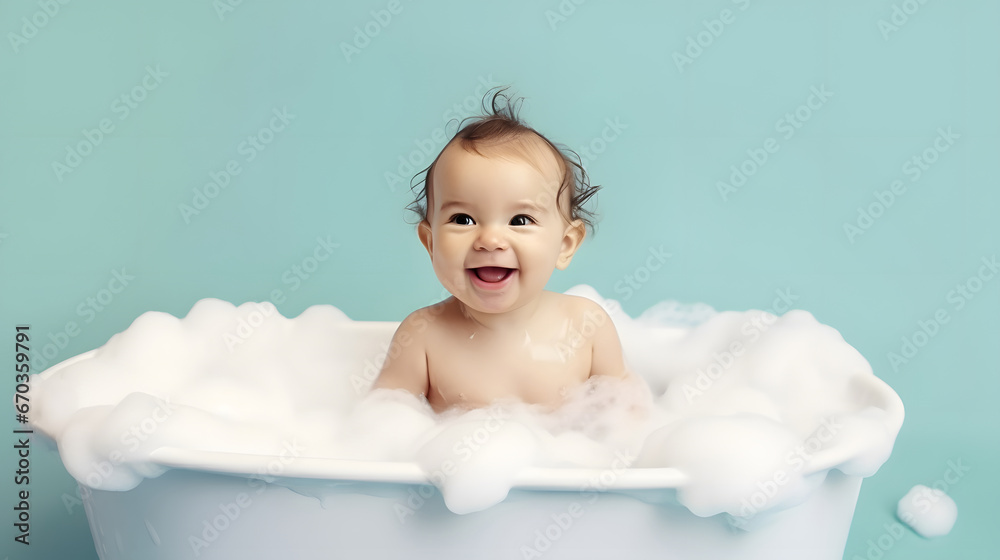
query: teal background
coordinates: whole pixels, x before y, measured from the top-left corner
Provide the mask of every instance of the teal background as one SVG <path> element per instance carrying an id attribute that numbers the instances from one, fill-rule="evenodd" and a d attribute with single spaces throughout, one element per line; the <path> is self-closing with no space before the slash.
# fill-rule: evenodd
<path id="1" fill-rule="evenodd" d="M 885 558 L 992 558 L 998 541 L 992 513 L 999 493 L 996 396 L 1000 390 L 996 352 L 1000 329 L 1000 276 L 989 280 L 960 310 L 947 296 L 999 251 L 997 156 L 1000 145 L 1000 3 L 989 1 L 878 1 L 544 2 L 407 2 L 361 51 L 346 57 L 342 49 L 388 2 L 244 1 L 225 13 L 212 1 L 69 1 L 25 42 L 13 39 L 47 2 L 2 0 L 0 8 L 0 316 L 8 341 L 0 345 L 0 364 L 13 364 L 14 325 L 30 324 L 36 347 L 52 342 L 50 364 L 101 345 L 146 310 L 183 315 L 200 297 L 262 302 L 281 289 L 280 312 L 290 317 L 319 302 L 336 305 L 357 320 L 395 320 L 442 297 L 440 288 L 404 208 L 411 200 L 408 175 L 392 188 L 386 178 L 408 154 L 430 141 L 454 104 L 480 102 L 481 82 L 509 86 L 528 99 L 521 114 L 535 129 L 574 149 L 591 145 L 615 118 L 626 128 L 586 165 L 595 183 L 605 186 L 597 199 L 600 222 L 567 271 L 554 273 L 551 291 L 586 282 L 636 315 L 659 300 L 702 301 L 720 309 L 769 308 L 780 289 L 799 296 L 794 304 L 839 330 L 902 397 L 908 413 L 891 459 L 864 485 L 844 558 L 879 556 L 870 549 L 894 519 L 895 502 L 914 484 L 944 480 L 951 460 L 969 468 L 948 490 L 960 507 L 953 533 L 932 541 L 908 531 L 880 555 Z M 31 547 L 12 544 L 13 436 L 4 436 L 0 557 L 96 559 L 83 508 L 63 501 L 76 488 L 53 451 L 32 448 Z M 725 201 L 716 186 L 770 136 L 780 149 Z M 843 229 L 898 178 L 908 189 L 852 243 Z M 243 170 L 187 224 L 180 210 L 231 159 Z M 889 356 L 940 308 L 950 317 L 908 363 L 893 368 Z M 295 117 L 253 161 L 246 162 L 239 145 L 284 107 Z M 115 126 L 76 168 L 58 178 L 52 166 L 106 118 Z M 903 169 L 907 161 L 932 146 L 939 127 L 960 136 L 914 183 Z M 788 140 L 778 121 L 808 101 L 812 86 L 834 93 Z M 142 83 L 148 65 L 168 73 L 123 120 L 113 101 Z M 284 279 L 327 236 L 340 246 L 297 286 Z M 674 60 L 726 8 L 733 20 L 687 65 Z M 82 312 L 121 268 L 135 278 L 97 313 Z M 661 246 L 672 255 L 660 270 L 642 274 L 649 250 Z M 900 27 L 884 36 L 879 21 L 892 22 L 895 7 Z M 10 408 L 2 421 L 7 435 L 16 425 Z M 628 293 L 627 276 L 649 279 Z M 60 336 L 71 321 L 80 329 Z M 3 392 L 14 391 L 10 373 Z"/>

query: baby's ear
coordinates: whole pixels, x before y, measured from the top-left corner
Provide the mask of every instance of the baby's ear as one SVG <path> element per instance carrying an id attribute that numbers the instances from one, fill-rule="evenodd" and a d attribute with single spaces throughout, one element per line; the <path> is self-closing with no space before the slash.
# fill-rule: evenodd
<path id="1" fill-rule="evenodd" d="M 559 256 L 556 263 L 556 268 L 560 270 L 565 270 L 569 265 L 575 253 L 582 243 L 586 235 L 586 228 L 582 220 L 577 219 L 572 222 L 566 227 Z"/>
<path id="2" fill-rule="evenodd" d="M 431 257 L 433 256 L 432 247 L 433 240 L 431 227 L 428 220 L 424 219 L 418 225 L 418 231 L 417 231 L 420 241 L 424 246 Z"/>

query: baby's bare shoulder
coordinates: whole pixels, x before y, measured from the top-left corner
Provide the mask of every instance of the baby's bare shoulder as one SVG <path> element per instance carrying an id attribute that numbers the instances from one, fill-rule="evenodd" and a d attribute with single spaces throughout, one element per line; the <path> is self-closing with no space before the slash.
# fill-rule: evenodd
<path id="1" fill-rule="evenodd" d="M 582 325 L 581 331 L 587 339 L 598 345 L 617 343 L 618 338 L 613 319 L 601 304 L 587 297 L 564 294 L 560 294 L 563 305 L 567 307 L 567 313 L 572 319 Z"/>
<path id="2" fill-rule="evenodd" d="M 592 350 L 591 375 L 606 375 L 614 377 L 625 377 L 629 375 L 625 366 L 621 343 L 612 319 L 610 315 L 601 304 L 591 299 L 580 296 L 566 296 L 573 298 L 573 303 L 577 308 L 577 316 L 582 323 L 581 332 L 591 345 Z"/>
<path id="3" fill-rule="evenodd" d="M 555 303 L 565 310 L 564 312 L 580 318 L 595 315 L 603 317 L 607 316 L 607 314 L 601 305 L 587 297 L 553 292 Z"/>
<path id="4" fill-rule="evenodd" d="M 411 336 L 426 339 L 429 334 L 443 331 L 446 326 L 451 320 L 453 314 L 449 299 L 441 302 L 418 309 L 412 312 L 401 322 L 399 330 L 407 332 Z"/>

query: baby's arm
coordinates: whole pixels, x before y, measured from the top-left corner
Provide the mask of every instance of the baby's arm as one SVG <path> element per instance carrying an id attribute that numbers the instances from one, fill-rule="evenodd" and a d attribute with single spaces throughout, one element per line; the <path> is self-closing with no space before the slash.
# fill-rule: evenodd
<path id="1" fill-rule="evenodd" d="M 621 343 L 614 325 L 609 315 L 598 303 L 586 299 L 584 318 L 585 322 L 591 322 L 595 325 L 596 329 L 591 340 L 592 350 L 592 357 L 591 376 L 604 375 L 620 378 L 628 378 L 631 374 L 627 371 L 624 361 Z"/>
<path id="2" fill-rule="evenodd" d="M 600 305 L 592 301 L 588 301 L 587 316 L 593 319 L 597 327 L 592 340 L 592 357 L 591 376 L 604 375 L 621 379 L 636 389 L 621 393 L 622 396 L 628 395 L 623 403 L 629 410 L 635 419 L 641 421 L 649 418 L 652 402 L 652 396 L 645 381 L 626 368 L 621 343 L 611 318 Z"/>
<path id="3" fill-rule="evenodd" d="M 427 395 L 429 386 L 424 333 L 428 324 L 424 309 L 412 313 L 403 320 L 393 336 L 386 358 L 378 378 L 374 382 L 372 389 L 384 388 L 391 389 L 405 389 L 416 396 Z"/>

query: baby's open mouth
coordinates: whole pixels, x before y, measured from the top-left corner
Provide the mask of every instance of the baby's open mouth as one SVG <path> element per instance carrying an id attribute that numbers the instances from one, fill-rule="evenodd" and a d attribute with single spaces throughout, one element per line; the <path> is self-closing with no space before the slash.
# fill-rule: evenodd
<path id="1" fill-rule="evenodd" d="M 500 267 L 480 267 L 478 268 L 472 268 L 473 271 L 480 280 L 490 283 L 496 283 L 504 281 L 515 269 Z"/>

